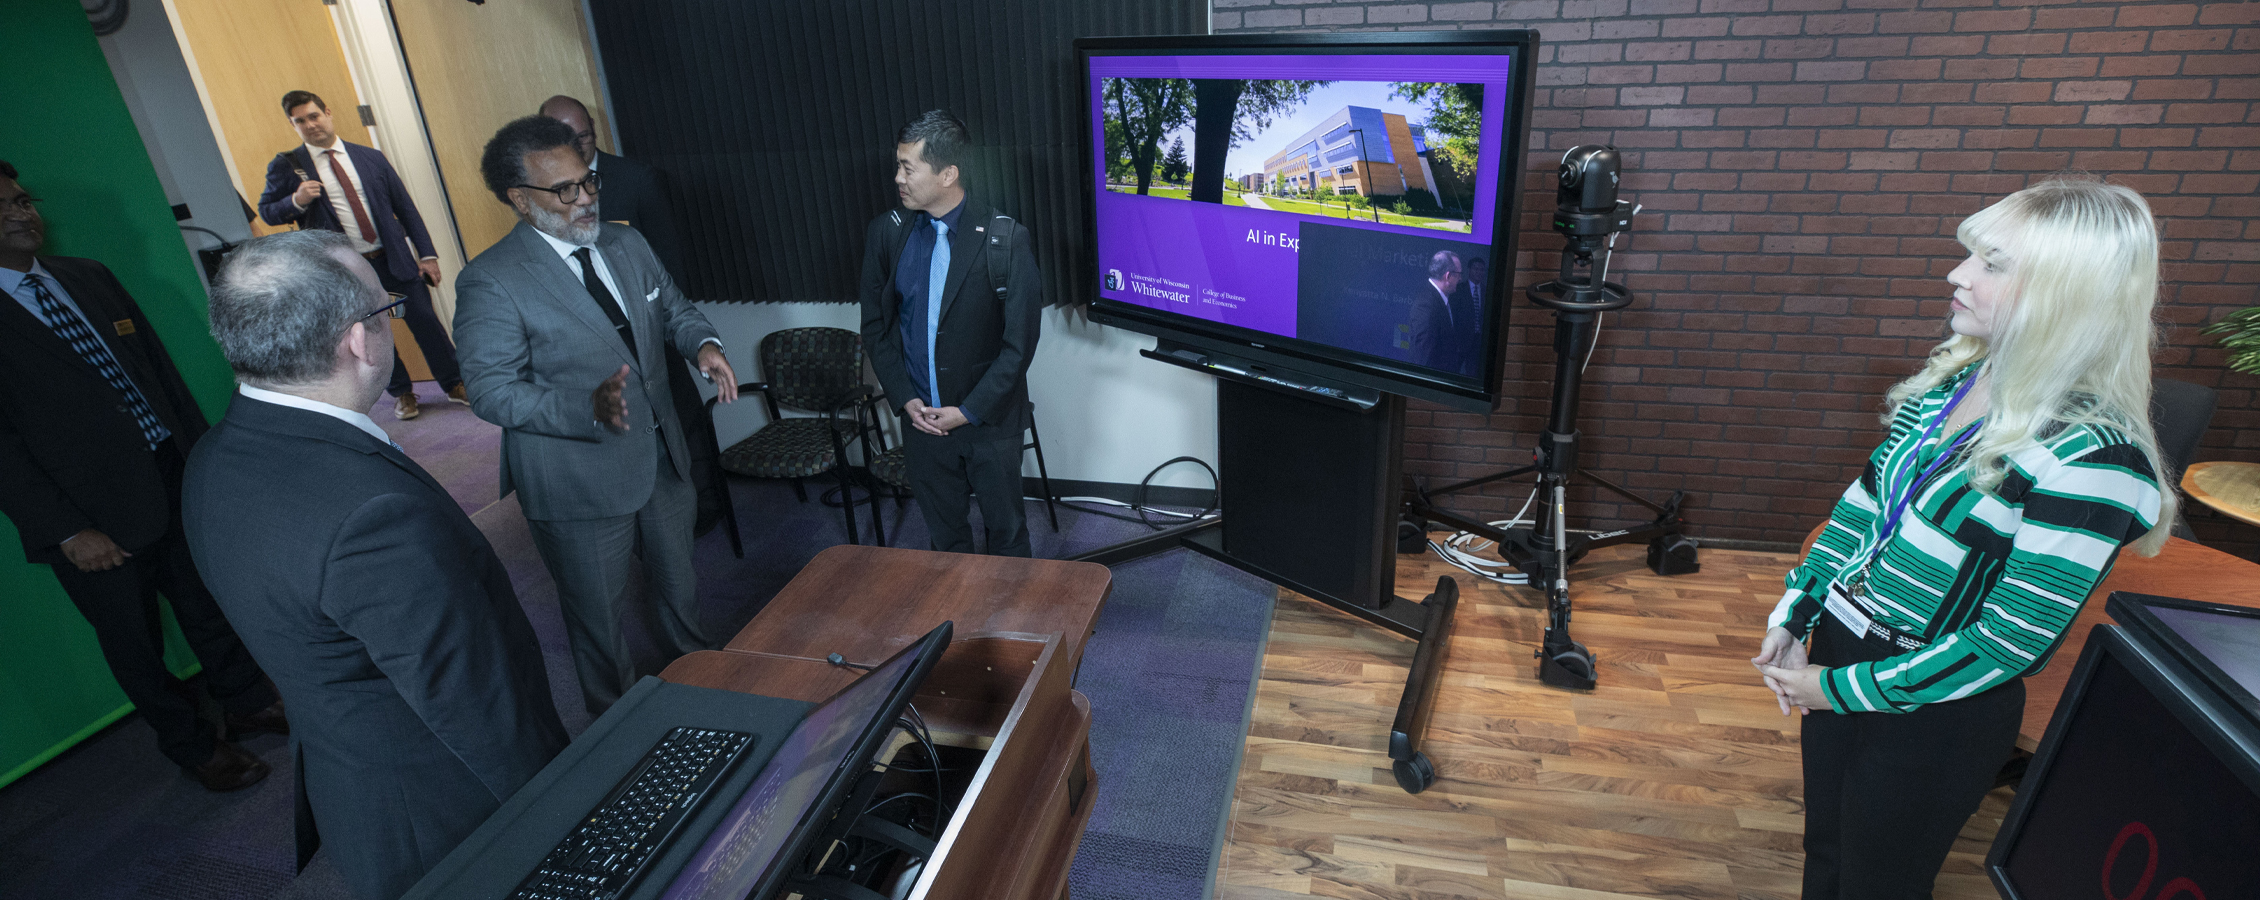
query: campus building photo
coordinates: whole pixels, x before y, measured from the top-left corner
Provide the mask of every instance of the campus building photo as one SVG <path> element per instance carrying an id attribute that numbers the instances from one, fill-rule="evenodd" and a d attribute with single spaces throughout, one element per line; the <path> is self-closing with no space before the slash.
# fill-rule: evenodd
<path id="1" fill-rule="evenodd" d="M 1363 196 L 1400 196 L 1417 189 L 1434 193 L 1435 177 L 1430 166 L 1425 131 L 1421 126 L 1408 123 L 1403 115 L 1362 106 L 1345 106 L 1265 160 L 1263 183 L 1274 194 L 1318 188 L 1336 194 L 1355 194 Z"/>

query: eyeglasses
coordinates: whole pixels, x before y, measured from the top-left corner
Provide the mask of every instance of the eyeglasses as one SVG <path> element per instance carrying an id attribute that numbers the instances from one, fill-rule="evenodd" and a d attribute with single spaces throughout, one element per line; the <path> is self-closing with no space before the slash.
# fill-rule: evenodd
<path id="1" fill-rule="evenodd" d="M 579 181 L 567 182 L 554 187 L 541 187 L 528 184 L 520 184 L 516 187 L 553 193 L 561 203 L 570 204 L 577 202 L 580 198 L 582 190 L 592 197 L 599 193 L 601 185 L 599 173 L 593 171 Z"/>
<path id="2" fill-rule="evenodd" d="M 17 212 L 28 213 L 35 211 L 34 204 L 40 202 L 39 198 L 27 194 L 6 200 L 0 200 L 0 211 L 12 210 Z"/>
<path id="3" fill-rule="evenodd" d="M 405 295 L 393 292 L 386 292 L 392 301 L 386 305 L 368 313 L 361 317 L 363 321 L 381 314 L 389 314 L 389 318 L 396 319 L 404 318 L 407 299 Z"/>

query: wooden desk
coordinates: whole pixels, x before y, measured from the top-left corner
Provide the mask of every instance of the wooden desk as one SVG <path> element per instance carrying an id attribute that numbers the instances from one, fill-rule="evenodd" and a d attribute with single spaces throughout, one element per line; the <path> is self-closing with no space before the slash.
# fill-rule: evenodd
<path id="1" fill-rule="evenodd" d="M 688 654 L 659 675 L 672 682 L 820 702 L 862 673 L 823 661 L 829 652 L 866 665 L 879 663 L 944 621 L 955 622 L 952 642 L 914 701 L 933 731 L 986 751 L 911 896 L 915 898 L 1064 898 L 1070 865 L 1091 810 L 1088 700 L 1070 687 L 1083 647 L 1112 584 L 1109 570 L 1093 564 L 962 555 L 843 545 L 821 552 L 724 650 Z"/>
<path id="2" fill-rule="evenodd" d="M 2190 497 L 2218 511 L 2248 524 L 2260 525 L 2260 464 L 2229 461 L 2209 461 L 2190 464 L 2181 481 L 2182 490 Z"/>
<path id="3" fill-rule="evenodd" d="M 2241 606 L 2260 607 L 2260 565 L 2180 538 L 2172 538 L 2157 557 L 2145 558 L 2123 551 L 2111 573 L 2085 603 L 2054 658 L 2042 671 L 2026 678 L 2027 701 L 2017 746 L 2033 752 L 2050 721 L 2090 632 L 2095 625 L 2113 623 L 2104 608 L 2107 595 L 2116 590 Z"/>

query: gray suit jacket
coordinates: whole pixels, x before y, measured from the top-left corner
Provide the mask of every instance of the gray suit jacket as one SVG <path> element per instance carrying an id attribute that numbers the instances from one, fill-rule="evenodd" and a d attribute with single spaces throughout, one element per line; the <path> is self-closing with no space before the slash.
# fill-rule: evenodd
<path id="1" fill-rule="evenodd" d="M 719 338 L 711 323 L 685 298 L 635 229 L 605 222 L 596 245 L 618 284 L 638 348 L 633 358 L 568 262 L 523 221 L 510 234 L 474 259 L 458 276 L 455 339 L 469 398 L 476 415 L 503 428 L 501 495 L 517 492 L 526 517 L 542 521 L 604 518 L 634 513 L 650 499 L 663 440 L 677 475 L 689 482 L 688 448 L 668 391 L 668 341 L 692 359 L 706 340 Z M 593 421 L 590 394 L 625 363 L 632 369 L 625 390 L 629 431 L 620 435 Z"/>

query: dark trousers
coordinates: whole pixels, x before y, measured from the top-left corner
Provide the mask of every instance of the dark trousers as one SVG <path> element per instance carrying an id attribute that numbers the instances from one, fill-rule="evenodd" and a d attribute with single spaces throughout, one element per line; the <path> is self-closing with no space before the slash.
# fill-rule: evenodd
<path id="1" fill-rule="evenodd" d="M 1028 557 L 1032 554 L 1026 522 L 1021 472 L 1022 442 L 1017 434 L 1001 440 L 973 441 L 963 429 L 949 436 L 935 437 L 904 424 L 906 477 L 929 530 L 932 550 L 966 553 L 975 552 L 968 519 L 970 495 L 978 500 L 984 525 L 987 554 L 1002 556 Z"/>
<path id="2" fill-rule="evenodd" d="M 169 442 L 158 451 L 158 465 L 174 503 L 168 531 L 152 545 L 134 549 L 121 566 L 100 572 L 83 572 L 68 562 L 52 564 L 59 583 L 93 628 L 103 655 L 120 687 L 156 732 L 161 752 L 179 765 L 193 767 L 209 761 L 214 749 L 215 731 L 200 721 L 193 701 L 171 690 L 172 674 L 165 668 L 158 593 L 170 600 L 179 627 L 201 663 L 208 691 L 231 713 L 247 715 L 264 709 L 279 699 L 202 582 L 186 545 L 178 502 L 183 459 Z"/>
<path id="3" fill-rule="evenodd" d="M 405 321 L 422 353 L 434 379 L 444 391 L 462 383 L 459 366 L 451 339 L 436 313 L 429 289 L 420 276 L 402 280 L 393 279 L 386 269 L 386 249 L 371 261 L 385 290 L 406 296 Z M 412 376 L 396 351 L 388 393 L 397 397 L 412 390 Z"/>
<path id="4" fill-rule="evenodd" d="M 1959 700 L 1925 705 L 1905 714 L 1814 712 L 1802 720 L 1802 756 L 1806 798 L 1804 900 L 1901 900 L 1932 897 L 1933 884 L 1953 843 L 2013 751 L 2026 694 L 2021 678 L 2009 682 Z M 1856 636 L 1825 612 L 1816 626 L 1810 658 L 1815 665 L 1836 666 L 1885 658 L 1896 650 Z"/>

